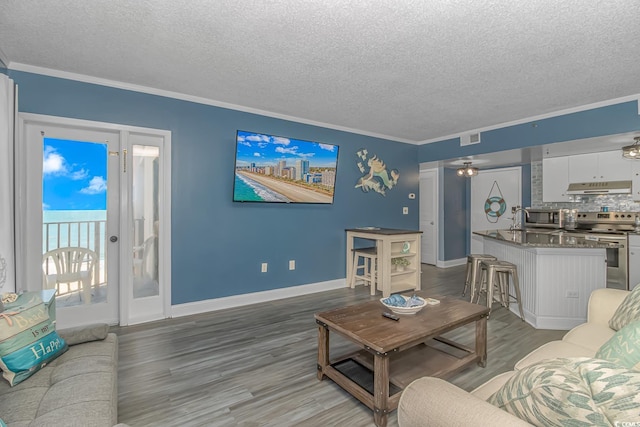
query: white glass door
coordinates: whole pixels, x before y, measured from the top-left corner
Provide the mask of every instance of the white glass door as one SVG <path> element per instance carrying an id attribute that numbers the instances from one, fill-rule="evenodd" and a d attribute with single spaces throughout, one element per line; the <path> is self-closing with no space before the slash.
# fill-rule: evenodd
<path id="1" fill-rule="evenodd" d="M 128 245 L 128 258 L 123 264 L 129 261 L 131 271 L 130 282 L 123 302 L 126 312 L 121 318 L 121 324 L 131 324 L 165 318 L 169 307 L 168 285 L 170 274 L 169 263 L 163 260 L 169 258 L 168 209 L 169 178 L 168 173 L 169 166 L 166 157 L 168 141 L 166 135 L 133 133 L 128 135 L 129 155 L 127 177 L 129 181 L 127 203 L 129 205 L 128 214 L 131 219 Z"/>
<path id="2" fill-rule="evenodd" d="M 18 198 L 17 239 L 19 290 L 56 289 L 57 320 L 59 328 L 98 322 L 126 325 L 169 317 L 171 281 L 170 228 L 171 196 L 171 134 L 167 131 L 22 113 L 20 117 L 21 142 L 18 146 L 17 161 L 21 167 L 17 169 Z"/>
<path id="3" fill-rule="evenodd" d="M 119 292 L 120 162 L 120 133 L 86 128 L 70 127 L 46 123 L 32 123 L 25 126 L 25 147 L 28 166 L 26 173 L 27 192 L 23 202 L 27 208 L 26 222 L 35 226 L 27 226 L 25 239 L 28 257 L 26 276 L 28 289 L 56 289 L 57 324 L 62 327 L 97 322 L 118 323 Z"/>

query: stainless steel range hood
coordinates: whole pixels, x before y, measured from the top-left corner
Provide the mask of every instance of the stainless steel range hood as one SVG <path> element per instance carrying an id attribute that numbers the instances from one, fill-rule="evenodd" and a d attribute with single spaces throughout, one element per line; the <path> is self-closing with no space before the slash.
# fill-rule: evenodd
<path id="1" fill-rule="evenodd" d="M 575 195 L 620 194 L 631 194 L 632 181 L 606 181 L 603 182 L 570 183 L 566 194 Z"/>

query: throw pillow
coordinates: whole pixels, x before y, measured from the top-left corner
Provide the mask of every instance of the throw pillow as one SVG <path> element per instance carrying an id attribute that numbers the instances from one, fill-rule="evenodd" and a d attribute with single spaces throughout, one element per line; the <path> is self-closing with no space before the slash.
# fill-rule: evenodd
<path id="1" fill-rule="evenodd" d="M 636 286 L 625 298 L 609 321 L 609 327 L 612 329 L 617 331 L 621 329 L 629 323 L 635 320 L 640 320 L 640 286 Z"/>
<path id="2" fill-rule="evenodd" d="M 630 370 L 609 361 L 589 358 L 558 358 L 545 360 L 519 371 L 488 399 L 490 403 L 532 424 L 539 426 L 556 426 L 560 427 L 584 425 L 609 426 L 632 421 L 637 422 L 640 417 L 640 372 Z"/>
<path id="3" fill-rule="evenodd" d="M 11 386 L 18 384 L 32 375 L 58 356 L 67 350 L 67 346 L 63 339 L 59 337 L 55 330 L 55 325 L 49 317 L 48 312 L 38 292 L 28 292 L 20 295 L 14 302 L 5 305 L 5 311 L 0 314 L 0 368 L 3 372 L 3 377 L 8 380 Z"/>
<path id="4" fill-rule="evenodd" d="M 633 321 L 614 334 L 607 342 L 602 345 L 595 355 L 596 358 L 608 360 L 630 369 L 640 370 L 640 321 Z"/>
<path id="5" fill-rule="evenodd" d="M 91 324 L 93 325 L 82 326 L 64 329 L 58 331 L 59 335 L 64 339 L 68 346 L 89 342 L 91 341 L 104 340 L 108 334 L 109 330 L 109 325 L 105 324 Z"/>

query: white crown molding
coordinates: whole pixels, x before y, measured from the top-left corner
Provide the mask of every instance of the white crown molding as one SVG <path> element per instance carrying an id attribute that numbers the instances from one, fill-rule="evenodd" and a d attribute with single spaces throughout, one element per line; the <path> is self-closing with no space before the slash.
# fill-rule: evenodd
<path id="1" fill-rule="evenodd" d="M 462 131 L 441 137 L 419 141 L 400 138 L 331 124 L 234 104 L 223 102 L 201 97 L 139 85 L 106 79 L 26 64 L 13 62 L 9 63 L 6 56 L 0 49 L 0 65 L 4 64 L 10 70 L 20 71 L 77 81 L 170 98 L 238 111 L 315 126 L 382 139 L 415 145 L 420 145 L 434 143 L 461 137 L 462 135 L 485 132 L 545 119 L 617 104 L 632 101 L 637 101 L 640 115 L 640 94 L 631 95 L 627 96 L 557 111 L 476 129 Z"/>
<path id="2" fill-rule="evenodd" d="M 26 72 L 88 83 L 159 96 L 176 99 L 233 110 L 295 122 L 315 126 L 382 139 L 416 145 L 420 143 L 418 141 L 399 138 L 331 124 L 268 111 L 219 101 L 201 97 L 134 84 L 122 82 L 85 75 L 13 62 L 8 68 L 12 70 Z"/>
<path id="3" fill-rule="evenodd" d="M 636 94 L 627 96 L 580 106 L 539 115 L 508 122 L 498 124 L 486 127 L 463 131 L 445 136 L 426 140 L 419 142 L 420 145 L 434 143 L 461 137 L 461 135 L 477 133 L 500 129 L 541 120 L 594 109 L 631 101 L 638 101 L 639 115 L 640 113 L 640 94 Z"/>
<path id="4" fill-rule="evenodd" d="M 219 298 L 174 305 L 171 308 L 171 317 L 178 317 L 244 306 L 252 304 L 261 303 L 287 298 L 342 288 L 346 288 L 346 279 L 338 279 L 334 280 L 291 287 L 281 288 L 265 291 L 246 294 L 242 294 Z"/>

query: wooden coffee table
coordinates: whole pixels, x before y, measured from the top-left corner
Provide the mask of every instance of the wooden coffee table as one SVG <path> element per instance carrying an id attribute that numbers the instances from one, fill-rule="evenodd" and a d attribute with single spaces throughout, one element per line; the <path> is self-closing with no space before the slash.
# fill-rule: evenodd
<path id="1" fill-rule="evenodd" d="M 415 379 L 424 376 L 446 378 L 477 362 L 483 368 L 486 363 L 486 322 L 489 311 L 486 307 L 448 297 L 428 295 L 418 291 L 419 296 L 436 298 L 442 302 L 438 305 L 425 307 L 416 315 L 401 315 L 398 322 L 383 317 L 382 313 L 389 310 L 377 300 L 314 314 L 318 327 L 318 379 L 322 380 L 325 375 L 374 411 L 375 426 L 386 427 L 388 413 L 397 409 L 402 389 Z M 338 369 L 346 361 L 351 361 L 373 372 L 373 393 L 357 383 Z M 334 359 L 329 358 L 329 331 L 337 333 L 356 344 L 362 350 Z M 439 335 L 475 321 L 475 350 L 444 338 Z M 390 387 L 397 391 L 390 395 Z"/>

